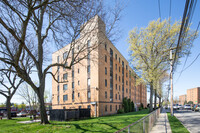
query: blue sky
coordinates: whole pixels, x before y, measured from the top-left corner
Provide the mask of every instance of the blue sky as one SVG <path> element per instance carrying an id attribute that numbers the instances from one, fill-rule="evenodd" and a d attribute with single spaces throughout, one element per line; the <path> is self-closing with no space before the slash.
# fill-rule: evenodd
<path id="1" fill-rule="evenodd" d="M 141 28 L 142 27 L 146 27 L 150 21 L 155 20 L 156 20 L 160 17 L 159 14 L 159 9 L 158 2 L 159 0 L 129 0 L 125 9 L 124 9 L 122 18 L 120 22 L 120 26 L 123 30 L 122 32 L 122 36 L 118 42 L 117 41 L 115 45 L 124 56 L 128 59 L 130 58 L 128 54 L 128 45 L 127 40 L 129 31 L 135 27 Z M 200 56 L 191 67 L 190 67 L 182 73 L 179 79 L 178 78 L 182 69 L 183 65 L 185 61 L 185 57 L 181 59 L 181 63 L 178 67 L 174 73 L 174 95 L 175 97 L 183 94 L 186 94 L 187 89 L 188 89 L 200 86 L 200 80 L 199 78 L 200 72 L 199 68 L 200 64 Z M 185 0 L 171 0 L 171 14 L 172 24 L 175 20 L 179 20 L 182 18 L 185 4 Z M 160 0 L 161 19 L 161 20 L 169 18 L 170 4 L 170 0 Z M 194 42 L 191 50 L 191 54 L 189 57 L 185 66 L 186 67 L 194 60 L 199 53 L 200 45 L 197 43 L 200 42 L 199 36 Z M 196 30 L 198 24 L 200 20 L 200 16 L 199 11 L 200 3 L 198 0 L 196 7 L 193 17 L 192 22 L 191 29 Z"/>
<path id="2" fill-rule="evenodd" d="M 128 61 L 129 59 L 128 50 L 128 46 L 129 46 L 127 42 L 128 36 L 129 31 L 133 29 L 135 27 L 141 28 L 142 27 L 146 27 L 150 21 L 159 19 L 159 11 L 158 0 L 129 0 L 121 2 L 125 4 L 125 7 L 122 13 L 122 17 L 119 23 L 119 26 L 121 30 L 120 39 L 115 42 L 114 43 L 114 44 L 117 48 Z M 199 68 L 200 64 L 200 57 L 199 57 L 194 64 L 185 71 L 182 74 L 178 81 L 177 80 L 182 69 L 182 67 L 183 63 L 179 65 L 174 74 L 174 96 L 178 96 L 184 94 L 186 94 L 186 90 L 192 88 L 200 86 L 200 77 L 199 79 L 200 72 Z M 182 18 L 185 4 L 185 0 L 171 0 L 171 15 L 172 22 L 181 18 Z M 170 1 L 170 0 L 160 0 L 161 18 L 162 20 L 169 17 Z M 194 60 L 199 53 L 200 45 L 197 43 L 200 42 L 199 36 L 194 42 L 194 45 L 191 50 L 191 55 L 190 55 L 186 64 L 186 67 Z M 198 0 L 196 7 L 193 17 L 192 22 L 191 29 L 196 30 L 197 25 L 200 20 L 200 16 L 199 11 L 200 3 Z M 51 90 L 51 83 L 52 79 L 49 75 L 46 80 L 47 80 L 47 82 L 46 87 L 47 91 Z M 12 100 L 12 102 L 22 103 L 22 99 L 18 96 L 14 96 Z M 4 102 L 5 100 L 1 95 L 0 99 L 0 103 Z M 181 61 L 184 62 L 186 58 L 182 58 Z M 109 0 L 109 2 L 113 2 L 113 0 Z"/>

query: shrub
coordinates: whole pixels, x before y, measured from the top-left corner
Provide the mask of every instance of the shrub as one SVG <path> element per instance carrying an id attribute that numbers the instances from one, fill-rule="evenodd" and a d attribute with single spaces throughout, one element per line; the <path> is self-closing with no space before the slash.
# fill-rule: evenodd
<path id="1" fill-rule="evenodd" d="M 131 105 L 131 110 L 132 112 L 135 111 L 134 104 L 132 100 Z"/>
<path id="2" fill-rule="evenodd" d="M 140 103 L 140 106 L 143 110 L 144 106 L 143 108 L 143 103 Z"/>
<path id="3" fill-rule="evenodd" d="M 131 112 L 132 109 L 131 104 L 131 99 L 129 99 L 127 100 L 128 104 L 128 112 Z"/>
<path id="4" fill-rule="evenodd" d="M 119 114 L 123 114 L 124 113 L 124 109 L 118 109 L 117 113 Z"/>
<path id="5" fill-rule="evenodd" d="M 128 102 L 127 98 L 124 98 L 123 101 L 123 105 L 124 111 L 125 113 L 129 112 Z"/>

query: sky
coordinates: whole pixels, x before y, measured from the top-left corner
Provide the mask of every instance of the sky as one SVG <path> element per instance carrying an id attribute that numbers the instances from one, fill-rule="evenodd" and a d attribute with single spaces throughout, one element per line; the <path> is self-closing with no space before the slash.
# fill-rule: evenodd
<path id="1" fill-rule="evenodd" d="M 159 4 L 158 4 L 160 1 L 160 8 L 161 20 L 167 19 L 167 18 L 171 17 L 172 23 L 176 20 L 180 20 L 182 18 L 185 4 L 185 0 L 171 0 L 171 16 L 169 15 L 170 11 L 170 0 L 128 0 L 121 2 L 124 4 L 124 8 L 122 12 L 122 16 L 118 26 L 121 30 L 121 32 L 120 36 L 118 40 L 113 43 L 116 47 L 127 60 L 131 59 L 130 58 L 128 53 L 128 49 L 129 45 L 127 42 L 128 36 L 129 31 L 136 27 L 140 28 L 143 27 L 147 27 L 148 23 L 153 20 L 157 20 L 160 17 L 159 12 Z M 181 58 L 181 64 L 179 65 L 174 73 L 174 96 L 177 97 L 180 95 L 186 94 L 187 89 L 198 87 L 200 86 L 200 77 L 199 79 L 200 72 L 199 68 L 200 64 L 200 56 L 193 64 L 193 65 L 186 70 L 181 74 L 180 78 L 178 78 L 182 69 L 185 59 L 186 58 Z M 200 46 L 198 42 L 200 42 L 200 38 L 198 37 L 194 42 L 191 51 L 191 53 L 186 63 L 185 67 L 187 67 L 196 58 L 199 53 Z M 191 29 L 196 30 L 198 24 L 200 20 L 200 16 L 199 11 L 200 3 L 198 0 L 197 2 L 196 9 L 195 9 L 192 21 Z M 51 93 L 51 83 L 52 79 L 49 75 L 46 79 L 46 90 Z M 11 101 L 14 102 L 20 103 L 24 100 L 19 97 L 20 96 L 15 95 Z M 0 103 L 4 103 L 5 101 L 5 97 L 4 99 L 1 95 L 0 98 Z M 113 0 L 109 0 L 110 4 L 112 5 Z"/>

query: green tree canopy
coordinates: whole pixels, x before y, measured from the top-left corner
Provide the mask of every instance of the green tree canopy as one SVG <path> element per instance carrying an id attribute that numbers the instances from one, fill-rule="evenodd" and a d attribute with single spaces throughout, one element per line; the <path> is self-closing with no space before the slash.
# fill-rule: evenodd
<path id="1" fill-rule="evenodd" d="M 158 79 L 167 71 L 168 71 L 170 67 L 170 61 L 169 57 L 170 49 L 176 50 L 181 25 L 181 21 L 177 21 L 173 23 L 175 24 L 170 24 L 170 19 L 161 21 L 159 19 L 155 21 L 151 21 L 147 27 L 145 28 L 140 28 L 142 29 L 134 28 L 131 32 L 130 30 L 128 42 L 130 43 L 130 51 L 132 59 L 132 63 L 134 67 L 138 70 L 138 72 L 141 76 L 146 82 L 146 83 L 150 84 L 150 111 L 152 111 L 152 103 L 153 89 L 157 84 Z M 176 58 L 178 59 L 188 53 L 188 48 L 192 46 L 191 45 L 193 41 L 196 37 L 196 33 L 187 28 L 185 34 L 184 39 L 178 49 L 178 53 Z M 178 61 L 179 60 L 176 60 L 176 65 Z"/>

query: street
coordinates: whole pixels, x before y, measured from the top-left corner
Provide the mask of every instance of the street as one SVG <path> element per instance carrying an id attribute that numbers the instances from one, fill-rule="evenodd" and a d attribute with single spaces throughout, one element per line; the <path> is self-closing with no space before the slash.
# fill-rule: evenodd
<path id="1" fill-rule="evenodd" d="M 176 110 L 174 113 L 174 114 L 184 125 L 191 133 L 200 133 L 200 112 L 196 112 L 189 110 Z"/>

